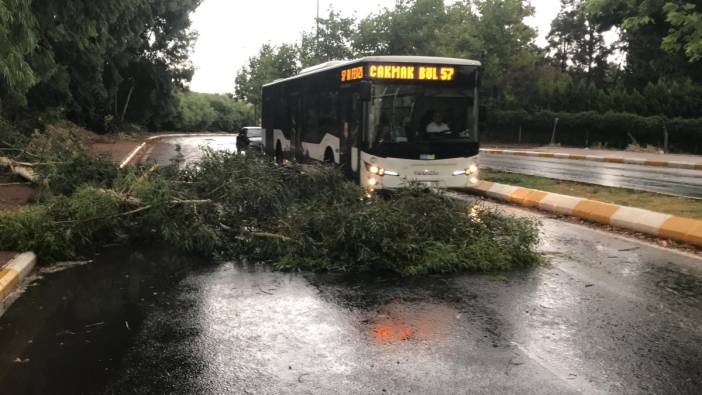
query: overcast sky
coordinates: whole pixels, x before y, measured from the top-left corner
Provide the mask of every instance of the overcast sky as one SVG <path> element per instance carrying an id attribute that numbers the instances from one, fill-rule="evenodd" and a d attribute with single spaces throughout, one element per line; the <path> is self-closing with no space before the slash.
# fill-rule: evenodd
<path id="1" fill-rule="evenodd" d="M 274 44 L 297 41 L 300 37 L 301 31 L 309 29 L 313 25 L 316 12 L 316 0 L 259 0 L 247 1 L 225 0 L 205 0 L 193 16 L 193 27 L 200 35 L 194 50 L 193 59 L 196 70 L 191 86 L 192 91 L 215 93 L 233 92 L 235 74 L 264 43 L 270 42 Z M 362 17 L 394 4 L 396 0 L 320 0 L 320 14 L 324 15 L 330 5 L 344 14 Z M 538 44 L 544 47 L 551 22 L 558 12 L 560 2 L 556 0 L 531 0 L 536 9 L 536 16 L 526 21 L 538 30 L 539 34 Z"/>

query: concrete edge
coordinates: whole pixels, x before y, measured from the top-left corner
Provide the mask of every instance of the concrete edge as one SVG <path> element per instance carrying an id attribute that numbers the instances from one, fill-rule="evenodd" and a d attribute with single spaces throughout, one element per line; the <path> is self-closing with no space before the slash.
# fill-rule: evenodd
<path id="1" fill-rule="evenodd" d="M 702 220 L 675 216 L 642 209 L 611 204 L 582 198 L 511 186 L 489 182 L 482 181 L 475 186 L 467 188 L 469 192 L 528 207 L 538 208 L 542 210 L 576 217 L 593 222 L 607 225 L 699 246 L 702 246 Z"/>
<path id="2" fill-rule="evenodd" d="M 35 253 L 31 252 L 27 252 L 19 254 L 12 259 L 4 268 L 0 269 L 0 303 L 4 304 L 4 302 L 9 295 L 17 289 L 25 278 L 30 274 L 37 262 L 37 257 Z"/>
<path id="3" fill-rule="evenodd" d="M 613 157 L 607 156 L 584 155 L 557 153 L 534 151 L 510 150 L 491 149 L 481 149 L 479 152 L 488 154 L 499 155 L 528 156 L 535 157 L 565 159 L 615 163 L 620 163 L 654 167 L 662 167 L 686 169 L 697 170 L 702 170 L 702 162 L 695 163 L 691 162 L 666 161 L 650 160 L 634 158 Z"/>
<path id="4" fill-rule="evenodd" d="M 129 165 L 140 151 L 149 143 L 156 140 L 167 138 L 190 137 L 197 137 L 220 136 L 234 136 L 238 134 L 234 133 L 193 133 L 189 134 L 183 133 L 178 134 L 166 134 L 154 136 L 149 137 L 137 147 L 129 153 L 120 165 L 120 168 L 123 168 Z"/>

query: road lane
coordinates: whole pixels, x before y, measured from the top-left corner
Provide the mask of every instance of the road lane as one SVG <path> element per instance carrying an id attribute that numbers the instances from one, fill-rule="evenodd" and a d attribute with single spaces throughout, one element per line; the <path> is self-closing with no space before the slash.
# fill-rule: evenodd
<path id="1" fill-rule="evenodd" d="M 500 155 L 490 155 L 482 154 L 479 159 L 482 166 L 493 169 L 511 172 L 586 183 L 607 186 L 654 192 L 670 195 L 698 198 L 702 198 L 702 172 L 697 170 L 651 167 L 623 164 L 562 159 Z"/>
<path id="2" fill-rule="evenodd" d="M 236 152 L 236 148 L 237 135 L 225 136 L 216 136 L 211 136 L 176 137 L 156 140 L 148 143 L 140 157 L 140 162 L 154 162 L 162 166 L 166 166 L 176 161 L 181 164 L 192 163 L 201 158 L 203 152 L 203 148 L 208 148 L 217 151 L 225 151 Z"/>

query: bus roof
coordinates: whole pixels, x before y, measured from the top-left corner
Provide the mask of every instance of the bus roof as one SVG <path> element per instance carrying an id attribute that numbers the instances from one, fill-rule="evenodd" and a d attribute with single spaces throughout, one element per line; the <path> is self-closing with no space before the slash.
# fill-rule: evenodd
<path id="1" fill-rule="evenodd" d="M 429 64 L 447 65 L 468 66 L 472 66 L 481 67 L 481 62 L 473 60 L 443 57 L 415 56 L 371 56 L 352 60 L 341 61 L 339 60 L 331 61 L 303 69 L 299 74 L 291 77 L 274 80 L 273 82 L 263 85 L 264 87 L 274 85 L 283 82 L 296 79 L 353 64 L 376 62 L 381 63 L 385 62 L 392 63 Z"/>

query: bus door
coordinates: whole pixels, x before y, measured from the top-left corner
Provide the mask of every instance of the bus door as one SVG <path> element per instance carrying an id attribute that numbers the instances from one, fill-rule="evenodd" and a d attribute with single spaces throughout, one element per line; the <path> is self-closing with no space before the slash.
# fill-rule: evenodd
<path id="1" fill-rule="evenodd" d="M 301 137 L 303 124 L 302 113 L 302 105 L 301 96 L 298 94 L 294 94 L 288 97 L 288 121 L 290 133 L 290 150 L 288 159 L 293 160 L 302 160 L 301 152 L 302 150 L 301 143 Z"/>
<path id="2" fill-rule="evenodd" d="M 356 140 L 359 134 L 358 132 L 360 125 L 357 114 L 357 109 L 358 105 L 353 102 L 357 99 L 358 94 L 349 89 L 342 89 L 340 97 L 341 111 L 341 135 L 340 162 L 348 176 L 356 170 L 355 155 L 353 149 L 359 147 Z"/>

